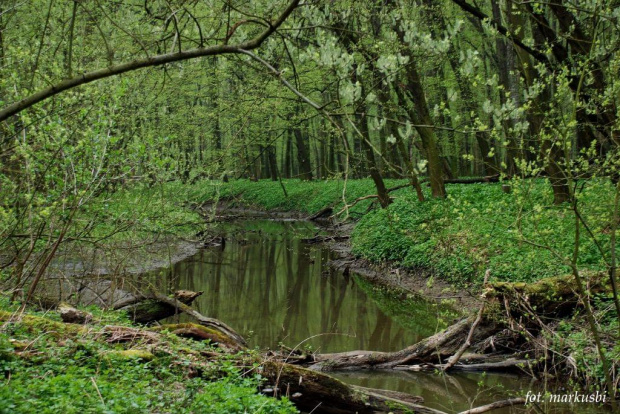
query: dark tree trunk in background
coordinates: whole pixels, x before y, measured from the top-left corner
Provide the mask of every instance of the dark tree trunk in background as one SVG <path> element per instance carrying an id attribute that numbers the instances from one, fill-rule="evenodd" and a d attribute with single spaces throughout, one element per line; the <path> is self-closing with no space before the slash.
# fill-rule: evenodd
<path id="1" fill-rule="evenodd" d="M 313 179 L 311 163 L 310 162 L 310 154 L 304 137 L 300 128 L 296 127 L 293 131 L 295 138 L 297 149 L 297 158 L 299 169 L 299 177 L 304 180 L 311 180 Z"/>
<path id="2" fill-rule="evenodd" d="M 379 203 L 385 209 L 391 202 L 388 192 L 376 162 L 374 151 L 369 141 L 369 132 L 366 115 L 365 114 L 360 115 L 360 120 L 358 127 L 362 135 L 360 139 L 361 145 L 367 162 L 369 173 L 375 185 L 377 192 Z"/>
<path id="3" fill-rule="evenodd" d="M 276 149 L 274 145 L 270 145 L 267 150 L 268 161 L 269 163 L 269 168 L 270 176 L 272 181 L 278 181 L 278 173 L 277 160 Z"/>
<path id="4" fill-rule="evenodd" d="M 285 149 L 285 153 L 283 159 L 282 175 L 286 178 L 291 178 L 292 174 L 291 162 L 292 162 L 291 154 L 292 150 L 292 142 L 290 132 L 285 133 L 286 138 Z"/>
<path id="5" fill-rule="evenodd" d="M 406 74 L 406 85 L 397 85 L 396 90 L 401 106 L 406 108 L 410 118 L 420 136 L 428 164 L 427 165 L 430 180 L 432 196 L 438 198 L 445 198 L 446 194 L 445 190 L 443 174 L 444 170 L 444 165 L 441 158 L 436 136 L 432 127 L 433 123 L 429 112 L 426 99 L 418 72 L 414 62 L 416 58 L 410 54 L 410 62 Z M 411 104 L 407 103 L 406 96 L 411 100 Z"/>
<path id="6" fill-rule="evenodd" d="M 516 53 L 512 44 L 509 44 L 507 40 L 501 37 L 497 37 L 496 42 L 496 52 L 499 78 L 500 84 L 504 88 L 499 91 L 499 98 L 502 106 L 508 102 L 509 97 L 515 99 L 510 92 L 514 90 L 515 85 L 518 81 L 511 72 L 516 61 L 515 55 Z M 508 144 L 506 148 L 506 173 L 513 176 L 516 172 L 515 160 L 518 156 L 518 145 L 511 131 L 513 124 L 512 119 L 503 119 L 502 124 L 504 130 L 505 138 Z M 492 1 L 492 7 L 493 17 L 495 21 L 502 22 L 502 14 L 499 1 Z"/>

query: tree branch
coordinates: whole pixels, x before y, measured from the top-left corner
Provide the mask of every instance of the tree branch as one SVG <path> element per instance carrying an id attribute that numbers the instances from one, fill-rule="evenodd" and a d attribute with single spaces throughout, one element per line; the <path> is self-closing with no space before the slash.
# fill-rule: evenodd
<path id="1" fill-rule="evenodd" d="M 451 0 L 464 11 L 481 20 L 485 20 L 501 34 L 509 39 L 513 43 L 518 46 L 538 61 L 548 66 L 550 65 L 550 61 L 545 54 L 526 45 L 519 39 L 511 34 L 509 30 L 498 22 L 483 12 L 478 8 L 470 4 L 465 0 Z"/>
<path id="2" fill-rule="evenodd" d="M 300 0 L 292 0 L 282 13 L 269 27 L 256 37 L 246 42 L 234 45 L 221 44 L 203 48 L 197 48 L 182 52 L 159 55 L 136 60 L 85 73 L 76 77 L 67 79 L 33 94 L 0 110 L 0 122 L 5 120 L 38 103 L 62 92 L 94 81 L 143 68 L 163 65 L 168 63 L 192 59 L 200 57 L 224 54 L 244 53 L 249 50 L 256 49 L 272 34 L 277 30 L 299 4 Z"/>

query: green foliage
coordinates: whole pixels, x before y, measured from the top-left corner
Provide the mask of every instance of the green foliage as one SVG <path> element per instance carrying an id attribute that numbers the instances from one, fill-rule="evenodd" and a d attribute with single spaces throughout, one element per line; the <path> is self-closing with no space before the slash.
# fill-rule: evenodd
<path id="1" fill-rule="evenodd" d="M 198 203 L 221 200 L 229 202 L 233 206 L 243 206 L 261 210 L 292 211 L 310 214 L 315 213 L 326 207 L 332 207 L 336 213 L 343 208 L 342 198 L 345 184 L 343 180 L 332 180 L 306 181 L 289 179 L 281 181 L 287 192 L 288 198 L 284 193 L 279 182 L 263 180 L 256 182 L 245 180 L 235 180 L 225 184 L 218 181 L 202 181 L 190 186 L 179 183 L 170 183 L 166 188 L 174 188 L 174 191 L 184 192 L 185 199 Z M 373 183 L 369 180 L 347 180 L 346 185 L 345 198 L 349 204 L 359 197 L 366 196 L 375 192 Z M 350 216 L 359 217 L 367 212 L 374 200 L 364 200 L 350 209 Z M 404 180 L 386 180 L 386 185 L 390 187 L 406 183 Z"/>
<path id="2" fill-rule="evenodd" d="M 561 320 L 554 331 L 546 334 L 547 339 L 551 350 L 559 355 L 568 355 L 569 361 L 566 365 L 566 373 L 570 379 L 570 382 L 592 391 L 606 391 L 602 386 L 604 378 L 602 361 L 599 354 L 595 349 L 590 332 L 584 321 L 583 315 L 578 314 L 569 319 Z M 600 322 L 600 336 L 606 351 L 608 360 L 611 361 L 611 370 L 616 373 L 620 368 L 620 347 L 615 339 L 618 327 L 618 316 L 611 308 L 609 302 L 601 301 L 598 297 L 595 301 L 595 316 Z"/>
<path id="3" fill-rule="evenodd" d="M 232 381 L 225 380 L 207 384 L 201 389 L 201 393 L 194 398 L 189 411 L 210 414 L 229 413 L 234 414 L 257 413 L 290 414 L 299 412 L 292 405 L 285 400 L 280 401 L 266 396 L 256 395 L 255 388 L 257 384 L 256 381 L 245 381 L 240 385 Z"/>
<path id="4" fill-rule="evenodd" d="M 0 335 L 0 376 L 5 378 L 0 389 L 0 413 L 137 413 L 170 412 L 187 413 L 206 412 L 219 413 L 223 412 L 238 413 L 253 412 L 286 414 L 298 412 L 287 399 L 277 400 L 256 393 L 262 381 L 259 375 L 247 376 L 224 354 L 206 363 L 198 357 L 203 350 L 214 351 L 207 344 L 177 337 L 172 334 L 162 333 L 162 339 L 155 348 L 139 341 L 123 344 L 109 344 L 99 330 L 102 326 L 115 320 L 124 321 L 114 312 L 107 316 L 99 310 L 100 325 L 92 325 L 83 329 L 51 320 L 44 316 L 28 313 L 21 320 L 5 324 Z M 122 352 L 133 351 L 138 358 L 126 358 Z M 155 357 L 139 358 L 149 348 Z M 198 377 L 192 364 L 198 364 L 201 368 Z M 6 312 L 0 315 L 0 320 L 5 320 Z M 68 328 L 63 332 L 59 332 L 64 326 Z"/>
<path id="5" fill-rule="evenodd" d="M 138 184 L 137 185 L 95 198 L 75 219 L 75 227 L 76 231 L 87 228 L 82 234 L 91 240 L 97 240 L 102 239 L 108 242 L 132 240 L 144 240 L 163 235 L 184 236 L 191 236 L 202 229 L 203 221 L 197 213 L 187 208 L 179 191 L 173 186 L 158 185 L 154 187 Z"/>
<path id="6" fill-rule="evenodd" d="M 390 260 L 408 267 L 428 269 L 445 278 L 458 284 L 481 281 L 486 269 L 490 269 L 493 279 L 507 281 L 531 281 L 570 272 L 568 264 L 573 252 L 575 232 L 574 218 L 569 205 L 552 206 L 551 191 L 545 180 L 526 180 L 513 183 L 513 194 L 504 194 L 499 184 L 448 185 L 448 200 L 430 200 L 420 203 L 412 193 L 401 189 L 389 209 L 373 211 L 361 219 L 354 232 L 352 243 L 355 253 L 375 261 Z M 578 196 L 588 223 L 600 245 L 609 246 L 605 231 L 610 221 L 609 215 L 604 213 L 613 191 L 612 185 L 601 181 L 590 181 Z M 578 265 L 585 269 L 602 270 L 605 264 L 593 240 L 586 233 L 581 232 Z M 557 257 L 551 250 L 562 256 Z"/>

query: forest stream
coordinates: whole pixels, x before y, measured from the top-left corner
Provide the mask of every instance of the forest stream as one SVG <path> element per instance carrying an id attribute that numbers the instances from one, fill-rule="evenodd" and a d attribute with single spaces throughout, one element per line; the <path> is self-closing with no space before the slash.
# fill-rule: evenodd
<path id="1" fill-rule="evenodd" d="M 242 220 L 217 224 L 218 244 L 209 247 L 163 271 L 143 276 L 151 283 L 159 284 L 163 292 L 184 289 L 206 292 L 193 305 L 203 314 L 223 321 L 248 339 L 250 346 L 262 349 L 276 349 L 279 344 L 323 353 L 356 350 L 395 351 L 406 347 L 440 330 L 453 321 L 456 314 L 449 306 L 426 301 L 409 299 L 406 306 L 389 292 L 373 287 L 354 274 L 344 274 L 328 266 L 332 253 L 325 245 L 304 243 L 302 239 L 314 236 L 320 230 L 308 221 Z M 366 387 L 399 391 L 423 397 L 425 406 L 448 412 L 458 412 L 506 398 L 525 395 L 527 391 L 543 391 L 542 385 L 532 380 L 527 374 L 501 373 L 455 373 L 444 376 L 431 372 L 366 371 L 339 372 L 331 374 L 345 382 Z M 576 412 L 567 404 L 545 407 L 546 412 L 563 413 Z M 504 408 L 493 412 L 521 412 L 523 408 Z M 587 412 L 607 412 L 589 404 Z M 167 321 L 185 320 L 182 314 Z M 575 407 L 582 413 L 586 406 Z"/>

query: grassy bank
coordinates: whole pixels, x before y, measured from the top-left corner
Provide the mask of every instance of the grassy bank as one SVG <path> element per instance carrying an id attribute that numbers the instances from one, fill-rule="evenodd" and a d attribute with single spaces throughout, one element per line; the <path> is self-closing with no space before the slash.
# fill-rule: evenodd
<path id="1" fill-rule="evenodd" d="M 341 180 L 308 181 L 292 180 L 283 180 L 282 183 L 266 180 L 255 182 L 244 180 L 236 180 L 226 183 L 205 181 L 189 186 L 178 183 L 169 183 L 167 190 L 185 192 L 186 199 L 196 202 L 213 201 L 223 199 L 234 205 L 254 208 L 264 210 L 292 211 L 310 214 L 317 212 L 326 207 L 333 207 L 336 212 L 344 207 L 342 200 L 345 183 Z M 356 198 L 376 193 L 371 179 L 363 180 L 349 180 L 346 184 L 345 196 L 348 203 L 352 203 Z M 350 209 L 349 214 L 354 218 L 359 218 L 366 213 L 373 200 L 364 200 Z M 386 186 L 392 187 L 406 183 L 406 180 L 386 180 Z"/>
<path id="2" fill-rule="evenodd" d="M 391 192 L 394 202 L 387 210 L 369 209 L 374 200 L 366 200 L 354 206 L 350 211 L 352 217 L 360 219 L 353 234 L 352 243 L 354 253 L 374 261 L 390 260 L 405 267 L 431 269 L 438 276 L 458 284 L 481 282 L 486 269 L 490 269 L 493 280 L 532 281 L 569 272 L 568 262 L 573 258 L 575 239 L 575 217 L 569 205 L 553 206 L 551 189 L 546 180 L 514 181 L 511 194 L 504 193 L 500 184 L 456 184 L 447 186 L 448 200 L 435 200 L 428 197 L 426 202 L 419 202 L 413 192 L 407 188 Z M 256 182 L 236 181 L 224 184 L 207 182 L 181 188 L 180 184 L 169 184 L 169 191 L 184 192 L 184 197 L 192 202 L 226 199 L 237 205 L 267 210 L 296 211 L 311 214 L 329 206 L 338 211 L 342 209 L 343 182 L 334 180 L 309 182 L 285 179 L 286 197 L 279 182 L 265 181 Z M 601 270 L 606 266 L 599 250 L 609 251 L 610 213 L 613 201 L 613 187 L 607 183 L 591 181 L 579 193 L 579 209 L 588 226 L 587 231 L 581 228 L 578 264 L 582 269 Z M 371 180 L 349 180 L 346 186 L 346 199 L 350 203 L 356 198 L 375 193 Z M 403 180 L 387 180 L 388 187 L 404 184 Z"/>
<path id="3" fill-rule="evenodd" d="M 5 413 L 113 413 L 143 413 L 164 412 L 187 413 L 297 413 L 296 409 L 285 399 L 281 401 L 258 394 L 257 390 L 262 381 L 260 375 L 251 369 L 245 370 L 236 367 L 231 358 L 207 343 L 182 338 L 165 331 L 160 333 L 132 327 L 123 312 L 104 312 L 93 308 L 94 320 L 87 326 L 62 323 L 55 313 L 42 314 L 30 312 L 16 318 L 16 309 L 0 297 L 0 373 L 4 381 L 0 389 L 0 412 Z M 117 330 L 132 329 L 133 340 L 115 340 L 109 329 L 112 324 Z"/>

